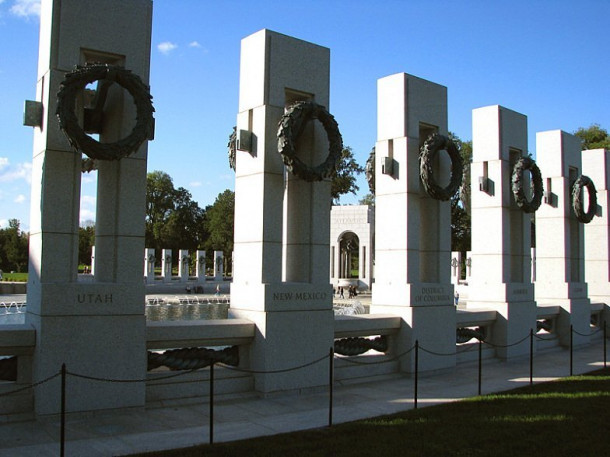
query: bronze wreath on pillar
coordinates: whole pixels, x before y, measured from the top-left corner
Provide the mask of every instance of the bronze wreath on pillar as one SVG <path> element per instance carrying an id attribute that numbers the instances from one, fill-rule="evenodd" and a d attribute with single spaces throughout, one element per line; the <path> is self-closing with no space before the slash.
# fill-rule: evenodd
<path id="1" fill-rule="evenodd" d="M 526 157 L 521 157 L 514 165 L 511 179 L 512 185 L 512 190 L 517 206 L 526 213 L 533 213 L 538 210 L 541 204 L 544 191 L 543 188 L 543 182 L 540 170 L 533 159 Z M 532 179 L 533 193 L 531 201 L 527 200 L 523 187 L 523 171 L 530 170 Z"/>
<path id="2" fill-rule="evenodd" d="M 591 222 L 597 211 L 597 198 L 596 194 L 597 192 L 593 181 L 588 176 L 582 175 L 574 182 L 572 189 L 572 206 L 575 214 L 578 221 L 586 224 L 587 223 Z M 584 194 L 583 190 L 586 186 L 589 196 L 588 208 L 586 212 L 584 210 Z"/>
<path id="3" fill-rule="evenodd" d="M 337 123 L 334 118 L 324 107 L 313 102 L 305 101 L 299 101 L 290 106 L 279 122 L 278 136 L 278 151 L 281 155 L 286 168 L 293 174 L 308 182 L 320 181 L 331 176 L 335 172 L 337 163 L 341 157 L 343 146 L 342 138 Z M 324 162 L 314 167 L 308 166 L 297 157 L 295 144 L 307 123 L 317 118 L 325 129 L 329 144 L 329 154 Z"/>
<path id="4" fill-rule="evenodd" d="M 374 146 L 371 151 L 365 165 L 365 176 L 368 183 L 370 192 L 374 195 L 375 193 L 375 167 L 376 151 L 376 147 Z"/>
<path id="5" fill-rule="evenodd" d="M 227 145 L 228 153 L 228 159 L 229 165 L 232 170 L 236 171 L 236 144 L 237 140 L 236 129 L 235 125 L 232 132 L 229 137 L 229 140 Z"/>
<path id="6" fill-rule="evenodd" d="M 136 151 L 145 140 L 152 138 L 154 120 L 153 115 L 152 97 L 148 88 L 139 77 L 123 67 L 97 63 L 76 66 L 72 72 L 66 74 L 65 79 L 61 84 L 57 96 L 57 108 L 56 112 L 61 130 L 66 134 L 71 145 L 93 159 L 106 160 L 119 160 Z M 128 91 L 133 98 L 137 110 L 136 125 L 128 136 L 115 142 L 109 143 L 101 143 L 89 136 L 79 124 L 75 111 L 75 101 L 78 94 L 90 83 L 103 80 L 111 82 L 115 82 Z"/>
<path id="7" fill-rule="evenodd" d="M 420 178 L 427 194 L 431 197 L 438 200 L 445 201 L 449 200 L 459 188 L 462 182 L 463 168 L 463 162 L 460 154 L 454 142 L 449 138 L 438 133 L 434 133 L 428 137 L 421 150 L 419 159 L 420 165 Z M 438 185 L 434 179 L 433 166 L 434 158 L 440 150 L 446 150 L 451 160 L 451 176 L 449 184 L 443 188 Z"/>

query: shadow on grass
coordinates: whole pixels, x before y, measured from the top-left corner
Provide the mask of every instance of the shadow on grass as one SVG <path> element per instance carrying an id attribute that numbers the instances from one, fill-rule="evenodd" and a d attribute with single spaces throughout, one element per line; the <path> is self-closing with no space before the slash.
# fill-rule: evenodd
<path id="1" fill-rule="evenodd" d="M 338 425 L 329 428 L 284 434 L 208 446 L 138 455 L 151 457 L 248 456 L 412 456 L 508 456 L 515 457 L 548 455 L 553 457 L 596 456 L 610 455 L 610 368 L 580 376 L 572 377 L 552 382 L 523 387 L 503 393 L 471 398 L 463 401 L 433 406 L 392 415 Z"/>

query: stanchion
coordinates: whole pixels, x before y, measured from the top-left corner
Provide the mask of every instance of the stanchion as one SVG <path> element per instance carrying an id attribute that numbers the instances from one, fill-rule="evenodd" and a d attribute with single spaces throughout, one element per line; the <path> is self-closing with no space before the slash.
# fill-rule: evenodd
<path id="1" fill-rule="evenodd" d="M 60 456 L 64 457 L 65 453 L 65 426 L 66 404 L 66 376 L 67 372 L 65 363 L 63 363 L 61 369 L 61 395 L 60 418 Z"/>
<path id="2" fill-rule="evenodd" d="M 606 321 L 604 321 L 604 368 L 606 368 Z"/>
<path id="3" fill-rule="evenodd" d="M 414 409 L 417 409 L 418 405 L 418 370 L 419 348 L 419 344 L 418 340 L 416 340 L 415 345 L 415 369 L 414 390 Z"/>
<path id="4" fill-rule="evenodd" d="M 482 392 L 482 343 L 483 343 L 481 339 L 479 339 L 478 352 L 478 395 L 480 396 Z"/>
<path id="5" fill-rule="evenodd" d="M 574 375 L 573 374 L 573 336 L 574 332 L 573 329 L 573 325 L 570 325 L 570 376 Z"/>
<path id="6" fill-rule="evenodd" d="M 209 397 L 209 444 L 213 444 L 214 424 L 214 362 L 210 366 L 210 374 Z"/>
<path id="7" fill-rule="evenodd" d="M 333 404 L 333 395 L 334 373 L 334 348 L 330 346 L 329 355 L 329 411 L 328 426 L 330 427 L 332 426 Z"/>
<path id="8" fill-rule="evenodd" d="M 530 386 L 535 383 L 534 382 L 534 329 L 530 328 Z"/>

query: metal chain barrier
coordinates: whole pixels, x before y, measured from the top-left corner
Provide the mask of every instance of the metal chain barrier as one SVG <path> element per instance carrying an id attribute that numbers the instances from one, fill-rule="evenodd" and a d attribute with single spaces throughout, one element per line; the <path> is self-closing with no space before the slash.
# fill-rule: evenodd
<path id="1" fill-rule="evenodd" d="M 572 327 L 572 332 L 576 334 L 577 335 L 584 337 L 591 337 L 603 331 L 603 329 L 599 328 L 595 330 L 590 333 L 586 334 L 580 333 L 574 329 Z"/>
<path id="2" fill-rule="evenodd" d="M 519 345 L 520 344 L 527 340 L 531 336 L 528 334 L 527 336 L 516 342 L 511 344 L 506 345 L 502 345 L 493 343 L 486 341 L 482 341 L 483 343 L 496 348 L 508 348 Z"/>
<path id="3" fill-rule="evenodd" d="M 66 393 L 66 380 L 67 376 L 99 382 L 120 383 L 149 383 L 184 376 L 199 370 L 201 368 L 194 368 L 165 376 L 161 376 L 154 379 L 111 379 L 69 372 L 63 363 L 61 371 L 37 382 L 9 392 L 1 393 L 0 398 L 38 387 L 61 376 L 61 420 L 60 455 L 64 455 L 65 443 L 65 415 Z M 334 360 L 338 359 L 334 347 L 330 347 L 329 353 L 310 362 L 297 366 L 275 370 L 251 370 L 229 365 L 217 360 L 210 363 L 209 390 L 209 436 L 210 444 L 213 444 L 214 422 L 214 365 L 220 365 L 230 370 L 252 374 L 280 374 L 309 367 L 328 359 L 329 365 L 329 404 L 328 427 L 332 426 L 333 386 L 334 382 Z M 454 356 L 474 350 L 474 345 L 469 345 L 463 349 L 448 353 L 442 353 L 423 348 L 416 339 L 414 346 L 399 354 L 381 361 L 369 362 L 363 362 L 351 357 L 340 358 L 348 363 L 363 365 L 375 365 L 395 361 L 415 351 L 414 394 L 414 408 L 417 408 L 418 395 L 419 349 L 433 356 Z M 533 382 L 533 345 L 534 337 L 547 341 L 551 339 L 541 338 L 534 334 L 534 330 L 530 329 L 529 335 L 512 344 L 504 345 L 495 344 L 479 339 L 478 350 L 478 395 L 481 395 L 482 349 L 484 344 L 497 348 L 508 348 L 524 343 L 529 337 L 530 343 L 530 386 Z M 604 322 L 602 327 L 588 334 L 583 334 L 576 331 L 571 327 L 570 332 L 570 375 L 572 375 L 572 335 L 576 334 L 585 337 L 589 337 L 604 332 L 604 367 L 606 367 L 606 323 Z"/>
<path id="4" fill-rule="evenodd" d="M 50 376 L 49 377 L 37 382 L 9 392 L 1 393 L 0 392 L 0 397 L 8 396 L 14 394 L 34 388 L 44 384 L 60 376 L 62 372 L 59 372 L 55 374 Z"/>
<path id="5" fill-rule="evenodd" d="M 329 356 L 325 355 L 311 362 L 298 366 L 284 369 L 274 370 L 264 371 L 266 370 L 251 370 L 232 366 L 219 362 L 218 364 L 230 370 L 246 373 L 255 374 L 276 374 L 288 372 L 297 370 L 305 368 L 316 364 L 326 359 Z"/>
<path id="6" fill-rule="evenodd" d="M 398 360 L 411 352 L 416 348 L 413 345 L 411 348 L 404 352 L 395 356 L 379 361 L 369 362 L 362 362 L 355 359 L 343 358 L 340 360 L 350 363 L 358 365 L 376 365 L 394 361 Z"/>

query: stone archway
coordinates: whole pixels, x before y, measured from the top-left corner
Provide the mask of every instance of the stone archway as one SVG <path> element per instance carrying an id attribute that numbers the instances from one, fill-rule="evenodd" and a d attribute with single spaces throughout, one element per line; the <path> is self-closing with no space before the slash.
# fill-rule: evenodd
<path id="1" fill-rule="evenodd" d="M 342 234 L 339 239 L 340 258 L 339 259 L 339 279 L 359 279 L 359 251 L 360 241 L 358 235 L 350 230 Z"/>

